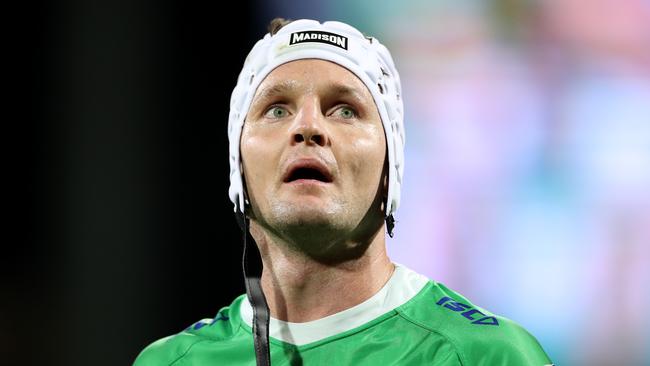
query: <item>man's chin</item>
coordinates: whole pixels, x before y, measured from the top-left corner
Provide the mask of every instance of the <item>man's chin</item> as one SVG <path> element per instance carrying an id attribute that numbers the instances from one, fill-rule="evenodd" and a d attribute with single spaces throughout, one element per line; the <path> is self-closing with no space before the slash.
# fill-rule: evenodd
<path id="1" fill-rule="evenodd" d="M 339 207 L 332 207 L 332 205 L 326 205 L 316 200 L 302 202 L 295 204 L 284 204 L 278 205 L 273 208 L 273 216 L 276 223 L 286 229 L 299 227 L 304 229 L 317 230 L 315 229 L 326 230 L 330 227 L 335 228 L 339 225 L 335 224 L 340 221 L 341 213 Z"/>
<path id="2" fill-rule="evenodd" d="M 336 217 L 334 213 L 323 208 L 315 207 L 296 207 L 294 208 L 289 208 L 283 211 L 281 215 L 278 215 L 282 222 L 286 225 L 299 226 L 303 225 L 312 226 L 328 226 L 333 221 L 335 221 Z"/>

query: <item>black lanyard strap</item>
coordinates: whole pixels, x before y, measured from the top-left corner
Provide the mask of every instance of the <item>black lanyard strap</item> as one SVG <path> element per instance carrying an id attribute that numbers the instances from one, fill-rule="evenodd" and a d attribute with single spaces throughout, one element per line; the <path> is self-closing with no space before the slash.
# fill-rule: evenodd
<path id="1" fill-rule="evenodd" d="M 236 215 L 238 223 L 242 229 L 244 244 L 242 262 L 247 296 L 253 311 L 252 328 L 257 366 L 270 366 L 269 325 L 270 314 L 269 309 L 261 284 L 261 280 L 263 265 L 259 249 L 249 231 L 249 221 L 242 212 L 238 209 Z"/>

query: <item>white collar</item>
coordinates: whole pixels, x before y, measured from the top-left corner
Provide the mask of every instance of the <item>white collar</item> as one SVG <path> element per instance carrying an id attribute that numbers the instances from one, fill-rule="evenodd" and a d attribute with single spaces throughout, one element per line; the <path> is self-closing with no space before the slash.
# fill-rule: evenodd
<path id="1" fill-rule="evenodd" d="M 298 346 L 310 343 L 347 331 L 362 325 L 404 304 L 418 293 L 428 283 L 429 279 L 399 264 L 395 263 L 395 271 L 385 285 L 373 296 L 361 303 L 350 308 L 323 318 L 303 323 L 294 323 L 280 320 L 270 317 L 270 337 Z M 246 296 L 241 303 L 240 312 L 242 320 L 251 328 L 253 312 Z"/>

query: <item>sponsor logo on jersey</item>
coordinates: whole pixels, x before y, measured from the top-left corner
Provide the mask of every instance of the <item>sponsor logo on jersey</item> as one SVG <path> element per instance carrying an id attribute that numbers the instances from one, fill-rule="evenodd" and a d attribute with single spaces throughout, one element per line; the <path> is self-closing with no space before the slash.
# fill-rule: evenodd
<path id="1" fill-rule="evenodd" d="M 185 331 L 194 330 L 198 330 L 204 327 L 204 326 L 212 324 L 212 320 L 203 320 L 195 323 L 186 328 Z"/>
<path id="2" fill-rule="evenodd" d="M 315 42 L 328 44 L 339 47 L 343 49 L 347 50 L 348 39 L 347 37 L 332 33 L 323 31 L 303 31 L 292 33 L 290 37 L 290 45 L 301 43 L 310 42 Z"/>
<path id="3" fill-rule="evenodd" d="M 208 325 L 210 326 L 214 325 L 218 321 L 224 321 L 229 320 L 229 317 L 219 312 L 215 318 L 213 319 L 205 319 L 197 322 L 191 325 L 184 330 L 185 331 L 194 330 L 198 330 Z"/>
<path id="4" fill-rule="evenodd" d="M 455 312 L 459 312 L 462 316 L 470 320 L 472 324 L 483 325 L 499 325 L 498 321 L 495 317 L 491 316 L 486 316 L 485 314 L 469 305 L 465 304 L 455 301 L 449 297 L 445 296 L 439 300 L 436 304 L 450 310 Z"/>

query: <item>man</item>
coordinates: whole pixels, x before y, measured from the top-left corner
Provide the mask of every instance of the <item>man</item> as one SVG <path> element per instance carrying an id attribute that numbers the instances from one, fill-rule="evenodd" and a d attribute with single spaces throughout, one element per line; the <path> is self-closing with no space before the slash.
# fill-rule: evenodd
<path id="1" fill-rule="evenodd" d="M 214 318 L 198 322 L 178 334 L 157 341 L 145 349 L 136 360 L 135 366 L 172 365 L 353 365 L 543 365 L 552 364 L 536 340 L 517 324 L 479 308 L 457 293 L 394 262 L 387 257 L 384 230 L 392 236 L 393 214 L 398 206 L 403 167 L 403 112 L 399 77 L 388 50 L 375 39 L 366 37 L 345 23 L 302 20 L 287 22 L 277 19 L 272 22 L 270 32 L 254 46 L 246 60 L 232 96 L 229 123 L 231 178 L 230 196 L 244 230 L 246 295 L 238 296 L 230 306 L 222 308 Z M 264 271 L 250 262 L 259 248 Z"/>

